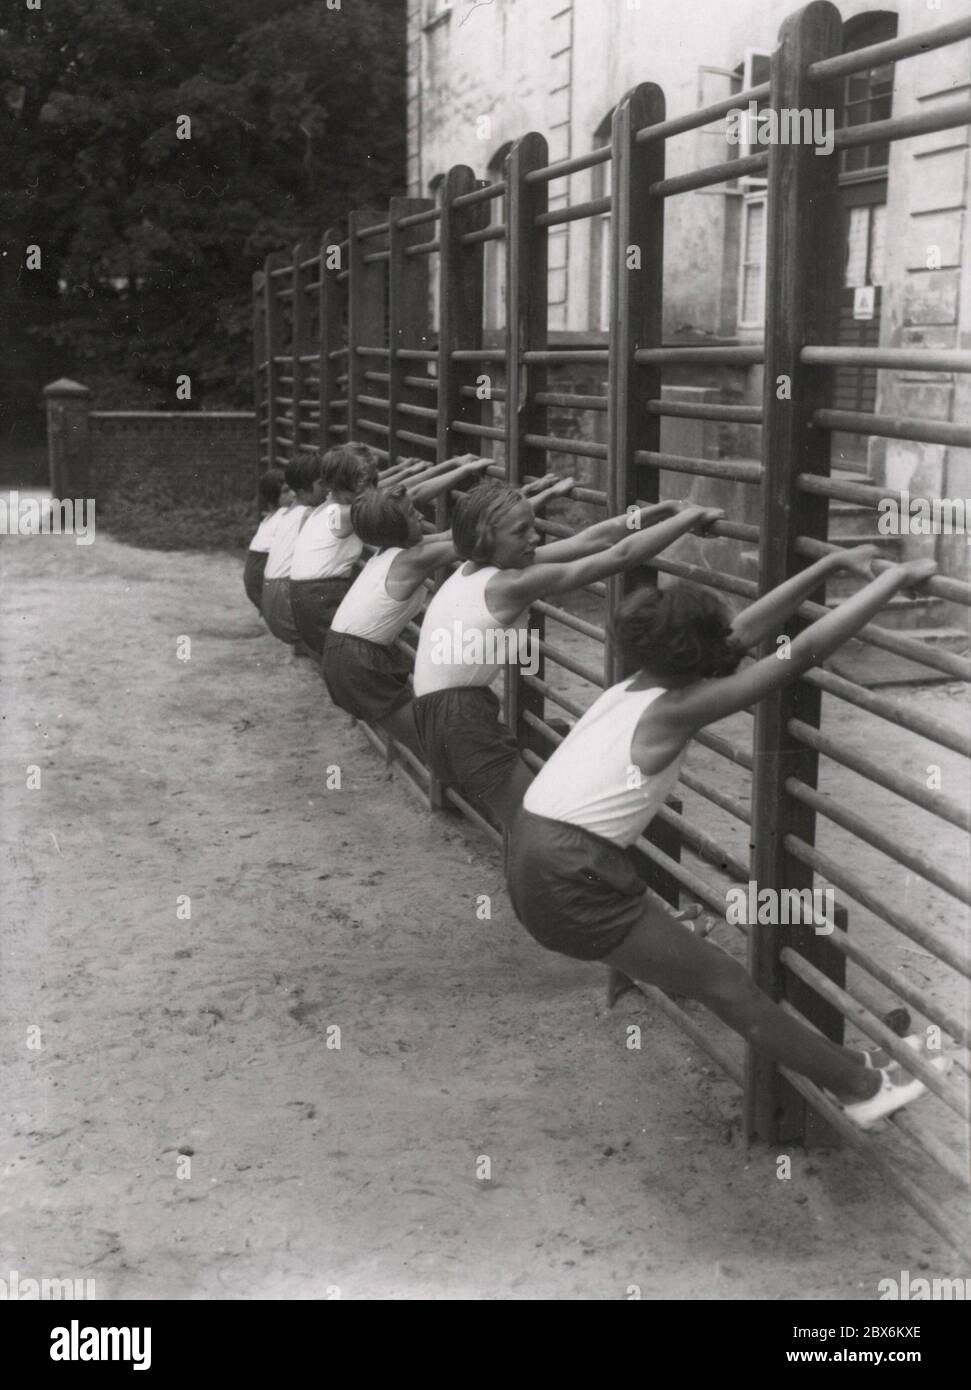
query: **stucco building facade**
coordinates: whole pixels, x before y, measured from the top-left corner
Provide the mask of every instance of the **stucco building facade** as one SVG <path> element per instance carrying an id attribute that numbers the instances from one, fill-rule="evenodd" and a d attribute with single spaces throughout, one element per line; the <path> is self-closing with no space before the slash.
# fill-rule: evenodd
<path id="1" fill-rule="evenodd" d="M 677 7 L 653 0 L 408 0 L 408 192 L 432 197 L 444 172 L 455 163 L 469 164 L 481 178 L 498 179 L 509 144 L 531 129 L 547 136 L 551 161 L 573 157 L 607 142 L 615 104 L 629 88 L 648 80 L 663 88 L 668 117 L 686 113 L 765 80 L 780 25 L 798 7 L 783 0 L 689 0 Z M 839 342 L 853 345 L 971 348 L 971 159 L 967 126 L 910 139 L 838 152 L 840 193 L 831 215 L 840 218 L 844 251 Z M 670 198 L 666 207 L 664 325 L 666 342 L 748 342 L 762 337 L 766 218 L 764 179 L 751 178 Z M 971 41 L 965 40 L 896 64 L 888 63 L 845 79 L 845 119 L 849 124 L 915 113 L 971 96 Z M 606 216 L 553 227 L 550 234 L 549 327 L 554 336 L 603 335 L 607 327 Z M 971 497 L 971 456 L 967 450 L 922 443 L 837 435 L 834 440 L 838 467 L 926 495 Z M 963 422 L 971 421 L 971 376 L 847 368 L 835 372 L 835 406 Z M 971 11 L 971 0 L 841 0 L 845 48 L 855 48 L 936 27 Z M 730 158 L 725 119 L 667 141 L 668 177 Z M 679 385 L 734 400 L 760 400 L 761 368 L 682 376 Z M 695 433 L 690 446 L 707 454 L 757 454 L 758 430 L 711 427 Z M 600 197 L 609 191 L 609 165 L 601 165 L 551 185 L 552 205 Z M 501 253 L 487 247 L 485 327 L 500 327 L 504 317 Z M 962 539 L 939 546 L 946 569 L 966 573 L 967 546 Z"/>

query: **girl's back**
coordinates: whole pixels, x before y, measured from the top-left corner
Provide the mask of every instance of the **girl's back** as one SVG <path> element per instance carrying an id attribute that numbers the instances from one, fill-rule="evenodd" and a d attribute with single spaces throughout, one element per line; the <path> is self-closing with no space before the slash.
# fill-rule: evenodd
<path id="1" fill-rule="evenodd" d="M 542 768 L 524 795 L 524 809 L 539 816 L 575 825 L 623 847 L 633 844 L 659 809 L 678 777 L 684 750 L 654 775 L 643 774 L 633 759 L 634 734 L 645 712 L 665 690 L 659 686 L 632 692 L 633 676 L 607 689 L 589 708 Z"/>

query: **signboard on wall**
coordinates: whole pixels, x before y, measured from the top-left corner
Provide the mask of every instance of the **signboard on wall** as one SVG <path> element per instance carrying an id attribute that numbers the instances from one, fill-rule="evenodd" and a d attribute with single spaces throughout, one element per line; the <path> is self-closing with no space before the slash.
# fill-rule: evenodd
<path id="1" fill-rule="evenodd" d="M 857 286 L 854 291 L 853 316 L 854 320 L 873 320 L 875 311 L 875 286 Z"/>

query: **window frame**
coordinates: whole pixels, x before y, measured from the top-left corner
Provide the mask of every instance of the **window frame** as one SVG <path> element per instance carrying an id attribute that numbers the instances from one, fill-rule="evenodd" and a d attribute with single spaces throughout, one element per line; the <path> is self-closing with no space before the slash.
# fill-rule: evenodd
<path id="1" fill-rule="evenodd" d="M 740 233 L 736 323 L 738 329 L 749 331 L 756 329 L 764 330 L 765 317 L 766 269 L 768 214 L 767 187 L 748 189 L 742 201 L 742 221 Z M 750 320 L 743 318 L 745 303 L 745 283 L 746 271 L 753 266 L 759 266 L 759 316 Z M 760 206 L 763 212 L 762 221 L 761 254 L 758 260 L 745 259 L 748 240 L 748 227 L 751 210 L 754 206 Z"/>
<path id="2" fill-rule="evenodd" d="M 756 85 L 753 73 L 756 60 L 764 60 L 771 64 L 771 53 L 757 48 L 746 48 L 743 57 L 740 92 L 747 91 Z M 768 185 L 767 175 L 740 175 L 735 184 L 740 188 L 746 190 L 766 189 Z M 763 152 L 766 148 L 757 142 L 753 145 L 747 139 L 739 142 L 739 158 L 747 158 Z M 746 118 L 743 128 L 747 131 L 747 107 Z"/>
<path id="3" fill-rule="evenodd" d="M 844 54 L 894 39 L 899 31 L 899 16 L 891 11 L 863 12 L 844 24 Z M 872 92 L 872 75 L 884 67 L 890 67 L 889 92 L 884 95 L 889 101 L 889 118 L 893 115 L 896 64 L 892 61 L 848 75 L 844 78 L 841 91 L 841 122 L 844 127 L 848 126 L 847 113 L 850 108 L 865 106 L 866 121 L 872 119 L 870 108 L 874 102 L 881 99 Z M 887 145 L 887 162 L 877 165 L 868 162 L 857 168 L 848 168 L 847 164 L 855 154 L 860 153 L 868 160 L 873 145 L 868 145 L 842 150 L 839 157 L 838 179 L 841 185 L 887 178 L 889 167 L 889 142 L 877 141 L 872 143 Z M 867 78 L 867 92 L 865 97 L 850 99 L 851 83 Z"/>

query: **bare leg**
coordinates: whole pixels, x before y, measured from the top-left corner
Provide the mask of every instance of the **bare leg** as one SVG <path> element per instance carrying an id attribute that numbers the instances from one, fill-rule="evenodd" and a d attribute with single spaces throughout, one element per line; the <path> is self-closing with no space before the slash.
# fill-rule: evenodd
<path id="1" fill-rule="evenodd" d="M 405 746 L 419 758 L 424 757 L 414 718 L 413 709 L 413 702 L 409 701 L 406 705 L 402 706 L 380 722 L 380 726 Z"/>
<path id="2" fill-rule="evenodd" d="M 744 968 L 721 950 L 678 925 L 668 914 L 647 904 L 642 917 L 619 948 L 606 957 L 606 963 L 639 980 L 653 984 L 668 992 L 698 999 L 742 1037 L 769 1056 L 840 1097 L 855 1100 L 874 1096 L 882 1084 L 880 1073 L 862 1066 L 860 1054 L 836 1045 L 786 1013 L 752 982 Z"/>

